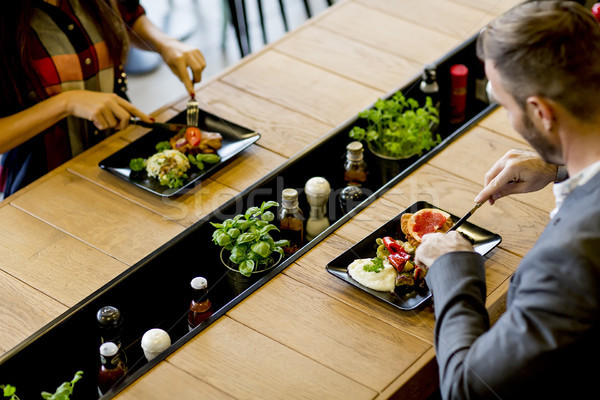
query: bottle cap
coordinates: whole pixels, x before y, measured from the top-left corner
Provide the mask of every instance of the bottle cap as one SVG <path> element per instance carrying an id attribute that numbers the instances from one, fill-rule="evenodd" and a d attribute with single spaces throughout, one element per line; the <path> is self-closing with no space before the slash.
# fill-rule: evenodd
<path id="1" fill-rule="evenodd" d="M 422 80 L 429 84 L 434 82 L 436 79 L 437 74 L 436 70 L 436 66 L 433 64 L 429 64 L 424 67 L 424 70 L 422 76 Z"/>
<path id="2" fill-rule="evenodd" d="M 143 336 L 141 342 L 141 346 L 147 359 L 150 360 L 155 357 L 171 345 L 171 341 L 169 336 L 167 332 L 163 330 L 158 328 L 154 328 L 147 331 Z"/>
<path id="3" fill-rule="evenodd" d="M 110 326 L 117 326 L 122 322 L 122 317 L 120 311 L 116 308 L 112 306 L 104 306 L 98 310 L 96 317 L 98 322 L 103 326 L 107 327 Z"/>
<path id="4" fill-rule="evenodd" d="M 298 206 L 298 193 L 296 189 L 291 188 L 287 188 L 282 191 L 282 206 L 285 208 L 294 208 Z"/>
<path id="5" fill-rule="evenodd" d="M 297 199 L 298 195 L 298 193 L 296 189 L 291 188 L 287 188 L 282 191 L 282 199 L 285 201 L 292 201 Z"/>
<path id="6" fill-rule="evenodd" d="M 111 342 L 105 342 L 100 346 L 99 350 L 101 355 L 105 357 L 109 357 L 113 356 L 117 354 L 119 349 L 117 345 L 115 343 Z"/>
<path id="7" fill-rule="evenodd" d="M 452 87 L 465 87 L 467 84 L 467 79 L 469 70 L 465 65 L 461 64 L 454 64 L 450 69 Z"/>
<path id="8" fill-rule="evenodd" d="M 191 287 L 196 290 L 199 290 L 207 288 L 207 280 L 203 277 L 195 277 L 191 282 Z"/>
<path id="9" fill-rule="evenodd" d="M 347 159 L 351 161 L 359 161 L 363 159 L 363 153 L 364 149 L 362 143 L 359 141 L 354 141 L 350 143 L 346 146 L 347 152 Z"/>

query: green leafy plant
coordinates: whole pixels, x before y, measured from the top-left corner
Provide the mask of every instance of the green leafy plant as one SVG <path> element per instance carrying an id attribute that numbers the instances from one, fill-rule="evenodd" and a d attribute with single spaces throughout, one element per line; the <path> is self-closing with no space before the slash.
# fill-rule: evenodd
<path id="1" fill-rule="evenodd" d="M 277 227 L 271 223 L 275 217 L 271 211 L 267 211 L 268 208 L 280 205 L 274 201 L 263 202 L 260 207 L 249 207 L 244 214 L 239 214 L 220 223 L 210 223 L 217 229 L 213 232 L 212 239 L 214 243 L 224 249 L 229 251 L 229 260 L 238 266 L 239 273 L 248 277 L 255 271 L 259 271 L 274 263 L 273 253 L 279 253 L 282 258 L 284 254 L 283 246 L 289 246 L 289 240 L 281 240 L 275 241 L 270 234 L 271 231 L 280 231 Z"/>
<path id="2" fill-rule="evenodd" d="M 77 371 L 75 375 L 71 381 L 62 383 L 56 390 L 53 394 L 45 391 L 41 392 L 42 399 L 47 400 L 69 400 L 71 395 L 72 395 L 75 383 L 81 379 L 84 371 Z M 6 384 L 8 385 L 0 385 L 0 387 L 3 391 L 3 397 L 8 398 L 11 400 L 19 400 L 19 398 L 16 394 L 16 387 Z"/>
<path id="3" fill-rule="evenodd" d="M 439 123 L 439 114 L 430 97 L 426 98 L 425 105 L 421 108 L 415 99 L 405 97 L 399 90 L 390 98 L 386 100 L 378 99 L 373 108 L 360 112 L 359 117 L 367 121 L 367 129 L 355 125 L 348 134 L 353 139 L 366 142 L 373 151 L 382 155 L 397 158 L 407 158 L 414 155 L 422 155 L 423 151 L 431 148 L 441 142 L 440 134 L 434 136 L 431 127 Z"/>

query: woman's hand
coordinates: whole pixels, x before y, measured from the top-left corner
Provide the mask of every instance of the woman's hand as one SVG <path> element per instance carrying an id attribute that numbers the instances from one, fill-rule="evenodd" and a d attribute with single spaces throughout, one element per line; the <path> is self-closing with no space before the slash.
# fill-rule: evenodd
<path id="1" fill-rule="evenodd" d="M 194 93 L 194 83 L 201 82 L 202 73 L 206 65 L 204 57 L 200 50 L 176 40 L 171 40 L 169 45 L 163 47 L 161 54 L 164 60 L 173 72 L 184 84 L 189 94 Z M 192 71 L 192 79 L 190 79 L 190 74 L 188 68 Z"/>
<path id="2" fill-rule="evenodd" d="M 548 184 L 554 181 L 557 173 L 557 166 L 544 162 L 536 152 L 529 150 L 510 150 L 503 157 L 499 159 L 485 175 L 484 189 L 476 196 L 475 202 L 488 200 L 491 205 L 498 199 L 511 194 L 524 193 L 540 190 Z"/>
<path id="3" fill-rule="evenodd" d="M 60 96 L 64 97 L 67 104 L 68 114 L 91 121 L 100 130 L 104 130 L 109 128 L 124 129 L 128 124 L 131 116 L 136 116 L 146 122 L 151 122 L 154 120 L 136 107 L 124 99 L 113 93 L 107 93 L 79 90 L 63 92 Z"/>
<path id="4" fill-rule="evenodd" d="M 194 83 L 200 82 L 202 73 L 206 65 L 204 57 L 200 50 L 171 37 L 158 28 L 146 15 L 142 15 L 136 21 L 133 26 L 133 31 L 130 32 L 130 39 L 133 44 L 142 49 L 154 51 L 161 55 L 163 59 L 173 72 L 184 84 L 188 93 L 194 95 Z M 191 78 L 188 69 L 188 67 L 191 71 Z"/>

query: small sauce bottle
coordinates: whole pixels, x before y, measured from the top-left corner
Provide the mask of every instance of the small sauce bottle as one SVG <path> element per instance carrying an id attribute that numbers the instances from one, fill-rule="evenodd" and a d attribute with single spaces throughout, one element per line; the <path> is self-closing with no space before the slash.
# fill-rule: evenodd
<path id="1" fill-rule="evenodd" d="M 367 166 L 364 160 L 363 153 L 364 149 L 362 143 L 358 141 L 353 141 L 346 146 L 347 151 L 345 164 L 344 165 L 344 180 L 350 184 L 360 186 L 366 182 L 367 178 Z"/>
<path id="2" fill-rule="evenodd" d="M 100 336 L 100 344 L 108 342 L 112 342 L 117 345 L 119 352 L 119 357 L 127 369 L 127 358 L 122 345 L 121 334 L 122 334 L 123 318 L 121 312 L 116 307 L 110 306 L 104 306 L 98 310 L 96 316 L 98 324 Z"/>
<path id="3" fill-rule="evenodd" d="M 101 364 L 98 375 L 98 390 L 100 397 L 105 394 L 127 374 L 121 359 L 119 357 L 119 348 L 114 342 L 106 342 L 101 345 L 99 350 L 100 352 L 100 356 Z"/>
<path id="4" fill-rule="evenodd" d="M 208 297 L 208 291 L 207 280 L 203 277 L 197 277 L 191 280 L 191 286 L 193 290 L 193 295 L 188 312 L 188 326 L 190 331 L 200 324 L 208 319 L 213 313 L 211 301 Z"/>
<path id="5" fill-rule="evenodd" d="M 466 117 L 467 89 L 467 83 L 469 70 L 464 64 L 455 64 L 450 68 L 451 80 L 451 90 L 450 107 L 451 111 L 450 120 L 450 124 L 457 124 L 463 122 Z"/>
<path id="6" fill-rule="evenodd" d="M 425 65 L 420 84 L 420 90 L 425 96 L 429 96 L 432 100 L 433 105 L 439 110 L 440 105 L 439 86 L 437 79 L 437 74 L 436 65 L 430 64 L 426 66 Z"/>
<path id="7" fill-rule="evenodd" d="M 289 240 L 290 244 L 291 245 L 282 247 L 287 257 L 288 256 L 296 252 L 303 244 L 304 234 L 304 217 L 298 202 L 298 193 L 295 189 L 287 188 L 282 191 L 282 207 L 280 208 L 278 217 L 280 224 L 281 239 Z"/>

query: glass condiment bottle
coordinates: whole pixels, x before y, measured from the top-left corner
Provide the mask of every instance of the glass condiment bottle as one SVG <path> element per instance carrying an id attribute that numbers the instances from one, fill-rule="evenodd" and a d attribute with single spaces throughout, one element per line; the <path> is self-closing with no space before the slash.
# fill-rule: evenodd
<path id="1" fill-rule="evenodd" d="M 298 202 L 298 191 L 292 188 L 287 188 L 282 191 L 282 205 L 279 211 L 279 216 L 281 239 L 290 241 L 290 245 L 283 247 L 285 254 L 289 256 L 298 250 L 303 245 L 304 233 L 304 217 Z"/>
<path id="2" fill-rule="evenodd" d="M 364 149 L 362 143 L 358 141 L 353 141 L 346 146 L 347 151 L 346 156 L 346 160 L 344 166 L 344 180 L 350 184 L 360 186 L 366 182 L 367 178 L 367 166 L 363 154 Z"/>
<path id="3" fill-rule="evenodd" d="M 430 64 L 425 66 L 423 71 L 422 78 L 420 84 L 420 90 L 425 96 L 429 96 L 432 100 L 433 105 L 439 110 L 440 105 L 439 86 L 437 79 L 437 74 L 436 65 Z"/>
<path id="4" fill-rule="evenodd" d="M 125 368 L 127 367 L 127 358 L 124 349 L 123 349 L 121 337 L 122 333 L 123 319 L 121 312 L 115 306 L 104 306 L 98 310 L 96 317 L 97 319 L 100 337 L 100 344 L 108 342 L 112 342 L 116 344 L 120 352 L 119 357 L 124 364 Z"/>
<path id="5" fill-rule="evenodd" d="M 98 375 L 98 390 L 100 397 L 105 394 L 127 374 L 122 361 L 119 356 L 119 348 L 114 342 L 105 342 L 99 347 L 101 364 Z"/>
<path id="6" fill-rule="evenodd" d="M 451 125 L 461 123 L 465 120 L 466 116 L 467 90 L 468 75 L 469 71 L 465 65 L 461 64 L 455 64 L 450 68 L 451 80 L 451 88 L 450 107 L 451 111 L 450 120 Z"/>
<path id="7" fill-rule="evenodd" d="M 201 323 L 207 320 L 213 313 L 211 301 L 208 297 L 208 289 L 207 280 L 203 277 L 195 277 L 190 284 L 193 290 L 193 295 L 188 312 L 188 326 L 190 331 Z"/>
<path id="8" fill-rule="evenodd" d="M 328 228 L 330 224 L 326 214 L 328 198 L 331 191 L 329 182 L 324 177 L 313 177 L 307 181 L 305 188 L 305 192 L 310 208 L 310 215 L 307 221 L 306 228 L 306 239 L 309 241 Z"/>

